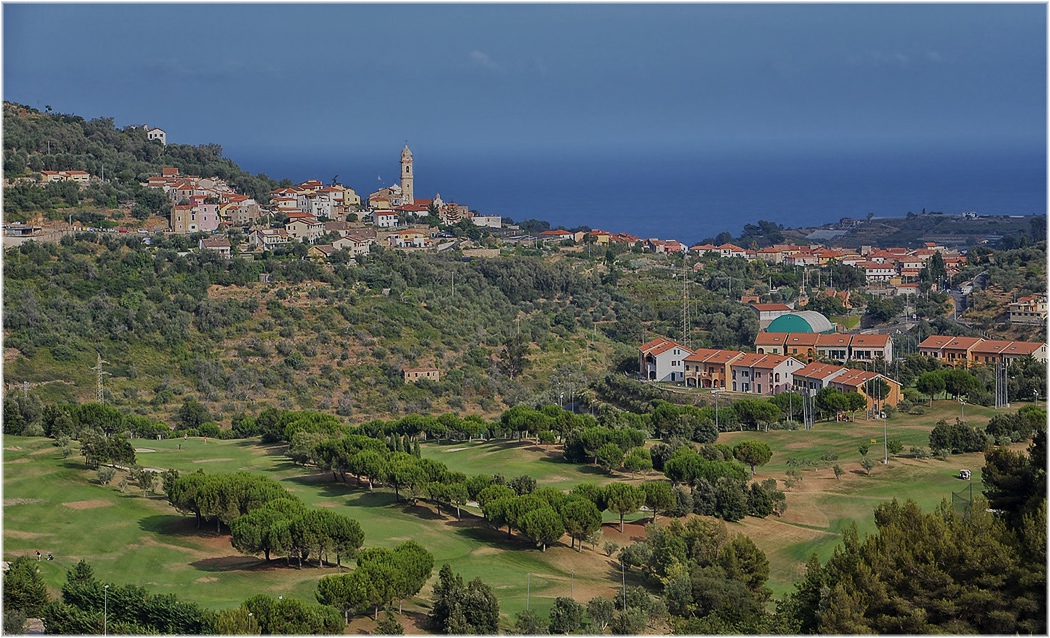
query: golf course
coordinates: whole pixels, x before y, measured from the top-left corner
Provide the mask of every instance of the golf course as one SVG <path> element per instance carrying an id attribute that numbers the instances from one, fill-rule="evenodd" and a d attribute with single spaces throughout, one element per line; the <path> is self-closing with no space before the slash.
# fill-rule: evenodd
<path id="1" fill-rule="evenodd" d="M 57 595 L 68 569 L 84 558 L 105 582 L 137 584 L 215 609 L 235 607 L 251 596 L 262 593 L 314 602 L 318 579 L 340 568 L 288 565 L 285 559 L 241 555 L 231 546 L 229 533 L 218 535 L 212 526 L 197 528 L 194 516 L 177 513 L 162 494 L 146 494 L 133 482 L 120 489 L 122 471 L 107 486 L 99 485 L 96 471 L 88 469 L 75 444 L 68 458 L 49 438 L 4 435 L 4 561 L 38 551 L 55 556 L 39 566 L 52 595 Z M 133 441 L 138 464 L 149 469 L 212 473 L 246 471 L 269 475 L 309 506 L 329 508 L 358 520 L 365 533 L 364 547 L 391 547 L 414 539 L 434 555 L 436 567 L 446 562 L 467 581 L 479 575 L 498 597 L 504 623 L 527 606 L 545 614 L 557 596 L 571 596 L 584 603 L 594 596 L 613 597 L 622 584 L 619 563 L 603 551 L 603 544 L 570 550 L 567 538 L 543 552 L 522 536 L 488 526 L 475 506 L 463 508 L 462 518 L 423 500 L 396 500 L 392 488 L 332 480 L 333 474 L 293 464 L 285 455 L 287 444 L 262 445 L 258 439 L 218 440 L 195 438 Z M 783 517 L 749 518 L 726 524 L 731 534 L 745 533 L 766 553 L 770 564 L 769 586 L 777 598 L 792 590 L 812 553 L 826 561 L 841 540 L 841 530 L 854 521 L 862 534 L 874 532 L 873 507 L 891 498 L 915 500 L 925 511 L 956 493 L 980 493 L 983 453 L 914 459 L 909 449 L 929 446 L 929 433 L 938 419 L 952 421 L 961 415 L 956 401 L 936 401 L 923 415 L 895 414 L 888 420 L 820 421 L 811 429 L 731 432 L 719 435 L 719 444 L 758 438 L 774 450 L 770 462 L 757 468 L 756 480 L 776 478 L 788 501 Z M 539 485 L 567 490 L 578 484 L 662 479 L 658 473 L 631 475 L 562 461 L 560 445 L 539 445 L 531 440 L 424 442 L 421 456 L 441 461 L 454 472 L 533 476 Z M 629 514 L 624 534 L 619 531 L 618 516 L 606 511 L 603 539 L 623 546 L 643 537 L 650 512 Z M 403 622 L 408 633 L 418 633 L 438 571 L 414 600 L 405 602 Z M 966 405 L 966 425 L 983 426 L 996 410 Z M 882 464 L 885 438 L 902 442 L 905 450 Z M 867 473 L 858 447 L 868 444 L 867 456 L 880 462 Z M 349 629 L 372 627 L 372 619 L 358 617 Z M 793 467 L 802 473 L 789 489 L 784 482 Z M 971 482 L 958 478 L 960 468 L 972 471 Z M 845 471 L 837 477 L 832 465 L 838 465 Z"/>

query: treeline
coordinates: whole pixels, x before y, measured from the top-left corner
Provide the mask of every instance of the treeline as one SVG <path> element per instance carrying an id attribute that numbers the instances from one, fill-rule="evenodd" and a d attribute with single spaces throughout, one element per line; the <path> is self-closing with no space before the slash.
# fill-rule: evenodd
<path id="1" fill-rule="evenodd" d="M 89 564 L 82 560 L 68 571 L 66 581 L 62 587 L 60 600 L 50 600 L 37 611 L 49 634 L 101 634 L 105 631 L 117 635 L 157 633 L 164 634 L 199 635 L 214 632 L 217 615 L 214 611 L 201 608 L 197 604 L 180 601 L 174 594 L 151 594 L 143 587 L 130 584 L 106 584 L 96 578 Z M 28 557 L 21 557 L 21 561 L 29 561 Z"/>
<path id="2" fill-rule="evenodd" d="M 42 618 L 48 634 L 71 635 L 137 635 L 141 634 L 192 635 L 224 634 L 229 635 L 263 634 L 270 635 L 339 634 L 345 629 L 344 617 L 334 608 L 326 605 L 308 604 L 293 598 L 275 599 L 266 595 L 254 596 L 243 603 L 239 609 L 228 609 L 217 612 L 189 602 L 180 601 L 174 594 L 153 594 L 143 587 L 135 585 L 106 583 L 96 578 L 90 565 L 83 560 L 68 570 L 59 599 L 52 600 L 35 562 L 26 555 L 13 560 L 11 570 L 4 576 L 4 633 L 19 634 L 25 632 L 27 617 Z"/>
<path id="3" fill-rule="evenodd" d="M 307 507 L 296 497 L 288 492 L 276 481 L 264 475 L 242 472 L 207 475 L 202 471 L 180 476 L 176 470 L 168 470 L 164 478 L 169 503 L 180 512 L 194 514 L 198 529 L 206 519 L 214 519 L 217 533 L 221 533 L 222 524 L 230 529 L 234 548 L 248 555 L 263 553 L 269 562 L 272 553 L 284 555 L 289 565 L 294 557 L 300 567 L 312 555 L 316 555 L 319 568 L 327 553 L 336 553 L 336 564 L 340 566 L 342 557 L 352 557 L 363 544 L 364 535 L 358 521 L 332 511 Z"/>

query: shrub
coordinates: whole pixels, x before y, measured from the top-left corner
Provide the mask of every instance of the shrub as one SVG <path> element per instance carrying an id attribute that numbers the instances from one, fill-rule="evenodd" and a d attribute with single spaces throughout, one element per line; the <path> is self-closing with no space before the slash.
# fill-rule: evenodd
<path id="1" fill-rule="evenodd" d="M 101 485 L 108 485 L 114 477 L 116 473 L 113 468 L 104 466 L 99 468 L 97 472 L 97 479 Z"/>

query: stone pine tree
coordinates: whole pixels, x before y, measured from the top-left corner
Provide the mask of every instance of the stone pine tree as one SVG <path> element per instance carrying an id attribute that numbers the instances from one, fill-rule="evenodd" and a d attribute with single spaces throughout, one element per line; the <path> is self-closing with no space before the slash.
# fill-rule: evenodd
<path id="1" fill-rule="evenodd" d="M 641 489 L 633 485 L 625 483 L 611 483 L 603 489 L 602 496 L 609 510 L 620 515 L 620 533 L 624 532 L 624 516 L 629 513 L 637 511 L 644 501 L 644 494 Z"/>
<path id="2" fill-rule="evenodd" d="M 756 471 L 756 466 L 763 465 L 769 461 L 772 456 L 772 452 L 769 446 L 763 442 L 754 440 L 748 440 L 740 442 L 733 447 L 733 457 L 750 466 L 753 477 Z"/>

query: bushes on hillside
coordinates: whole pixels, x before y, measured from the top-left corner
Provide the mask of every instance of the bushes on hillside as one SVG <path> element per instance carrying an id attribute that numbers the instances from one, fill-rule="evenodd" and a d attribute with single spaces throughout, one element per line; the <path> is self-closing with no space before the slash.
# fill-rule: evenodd
<path id="1" fill-rule="evenodd" d="M 976 428 L 960 423 L 948 424 L 943 418 L 935 426 L 930 434 L 930 449 L 935 450 L 943 450 L 952 453 L 981 452 L 987 448 L 989 441 L 984 432 Z"/>

